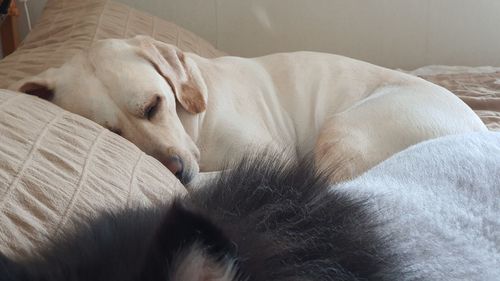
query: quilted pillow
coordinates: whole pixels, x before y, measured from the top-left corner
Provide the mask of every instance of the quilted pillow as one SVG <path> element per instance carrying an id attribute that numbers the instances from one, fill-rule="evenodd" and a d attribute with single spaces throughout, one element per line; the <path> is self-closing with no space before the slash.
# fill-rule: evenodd
<path id="1" fill-rule="evenodd" d="M 175 45 L 186 51 L 193 52 L 205 57 L 216 57 L 224 54 L 198 36 L 174 24 L 116 2 L 103 0 L 48 0 L 44 11 L 37 24 L 24 41 L 21 47 L 0 62 L 0 88 L 6 88 L 14 82 L 39 73 L 48 68 L 59 66 L 78 51 L 88 48 L 95 40 L 110 38 L 123 38 L 132 37 L 139 34 L 149 35 L 158 40 Z"/>
<path id="2" fill-rule="evenodd" d="M 176 178 L 160 163 L 155 159 L 146 155 L 131 143 L 91 121 L 66 111 L 50 103 L 38 98 L 6 90 L 0 90 L 0 252 L 11 255 L 22 255 L 35 250 L 49 238 L 56 235 L 76 218 L 84 216 L 94 216 L 99 210 L 132 206 L 145 206 L 167 201 L 174 193 L 186 191 Z"/>
<path id="3" fill-rule="evenodd" d="M 50 238 L 57 236 L 62 229 L 71 227 L 76 218 L 84 216 L 95 216 L 100 210 L 122 208 L 127 206 L 156 204 L 166 201 L 175 193 L 184 193 L 185 189 L 175 177 L 155 159 L 144 154 L 136 146 L 87 119 L 68 112 L 50 103 L 34 97 L 6 90 L 0 90 L 0 251 L 12 257 L 18 257 L 34 252 Z M 0 88 L 6 88 L 17 80 L 36 74 L 50 67 L 57 67 L 78 51 L 88 48 L 95 40 L 107 38 L 121 38 L 144 34 L 206 57 L 215 57 L 223 54 L 201 38 L 173 24 L 133 9 L 125 5 L 105 0 L 49 0 L 41 18 L 20 48 L 0 62 Z"/>

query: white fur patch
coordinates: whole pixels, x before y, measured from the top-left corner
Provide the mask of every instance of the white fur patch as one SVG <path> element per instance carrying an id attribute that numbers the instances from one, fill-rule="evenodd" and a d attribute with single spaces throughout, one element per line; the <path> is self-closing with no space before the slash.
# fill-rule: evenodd
<path id="1" fill-rule="evenodd" d="M 182 251 L 175 257 L 172 270 L 171 271 L 171 280 L 180 281 L 234 281 L 238 280 L 237 268 L 236 268 L 234 260 L 223 259 L 222 261 L 216 261 L 214 257 L 209 256 L 203 248 L 200 245 L 196 244 Z"/>

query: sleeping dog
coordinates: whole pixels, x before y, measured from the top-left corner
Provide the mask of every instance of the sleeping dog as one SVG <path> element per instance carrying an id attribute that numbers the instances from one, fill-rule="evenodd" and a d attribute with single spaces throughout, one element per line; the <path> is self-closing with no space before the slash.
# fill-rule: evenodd
<path id="1" fill-rule="evenodd" d="M 500 210 L 495 200 L 483 200 L 480 205 L 475 201 L 478 195 L 493 196 L 500 191 L 495 185 L 470 187 L 475 181 L 473 177 L 454 186 L 451 179 L 441 186 L 424 184 L 419 185 L 406 178 L 386 180 L 378 176 L 331 188 L 327 178 L 317 175 L 307 161 L 296 164 L 291 161 L 279 163 L 279 157 L 266 157 L 253 161 L 245 161 L 185 197 L 177 198 L 171 204 L 153 209 L 138 209 L 106 214 L 96 221 L 81 225 L 76 233 L 67 235 L 37 256 L 16 261 L 0 257 L 0 280 L 5 281 L 175 281 L 330 280 L 494 280 L 500 276 L 498 231 Z M 459 167 L 449 167 L 460 175 L 465 173 Z M 451 154 L 450 166 L 458 160 Z M 472 159 L 463 157 L 465 166 Z M 498 168 L 500 164 L 497 160 L 492 170 Z"/>
<path id="2" fill-rule="evenodd" d="M 88 118 L 123 136 L 160 161 L 185 183 L 189 182 L 198 171 L 218 171 L 225 155 L 240 156 L 251 148 L 293 149 L 298 157 L 313 152 L 316 156 L 316 167 L 326 173 L 337 167 L 331 179 L 337 181 L 354 177 L 397 152 L 413 144 L 440 136 L 487 129 L 469 107 L 447 90 L 416 77 L 337 55 L 308 52 L 284 53 L 249 59 L 237 57 L 203 58 L 194 54 L 184 52 L 173 46 L 142 36 L 124 40 L 114 39 L 98 41 L 86 52 L 78 54 L 59 68 L 50 69 L 36 76 L 19 81 L 11 88 L 49 100 L 63 108 Z"/>

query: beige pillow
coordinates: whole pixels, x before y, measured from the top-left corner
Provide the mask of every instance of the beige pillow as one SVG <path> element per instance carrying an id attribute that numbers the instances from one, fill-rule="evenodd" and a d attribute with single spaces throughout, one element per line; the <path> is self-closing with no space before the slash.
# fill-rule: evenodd
<path id="1" fill-rule="evenodd" d="M 169 171 L 157 161 L 141 152 L 136 146 L 87 119 L 73 114 L 38 98 L 5 90 L 0 91 L 0 251 L 10 256 L 22 256 L 34 251 L 65 228 L 71 226 L 75 218 L 86 216 L 95 216 L 101 209 L 118 208 L 135 205 L 150 205 L 166 201 L 176 192 L 184 193 L 185 189 Z M 88 48 L 96 39 L 129 37 L 139 34 L 145 34 L 207 57 L 223 55 L 201 38 L 173 24 L 112 1 L 98 0 L 49 0 L 40 20 L 19 49 L 0 62 L 0 88 L 6 88 L 15 81 L 38 73 L 50 67 L 59 66 L 76 52 Z"/>
<path id="2" fill-rule="evenodd" d="M 38 98 L 5 90 L 0 91 L 0 251 L 9 255 L 22 255 L 34 250 L 69 224 L 77 217 L 92 216 L 104 209 L 156 204 L 167 201 L 174 193 L 185 192 L 184 188 L 168 170 L 155 159 L 146 155 L 131 143 L 87 119 L 68 112 L 50 103 Z"/>
<path id="3" fill-rule="evenodd" d="M 27 37 L 20 48 L 0 62 L 0 88 L 6 88 L 16 81 L 39 73 L 48 68 L 59 66 L 78 51 L 88 48 L 94 40 L 109 38 L 125 38 L 134 36 L 138 34 L 149 35 L 158 40 L 173 44 L 186 51 L 193 52 L 206 57 L 214 57 L 224 55 L 207 42 L 194 34 L 174 24 L 134 9 L 122 4 L 104 0 L 48 0 L 46 7 L 36 26 Z"/>

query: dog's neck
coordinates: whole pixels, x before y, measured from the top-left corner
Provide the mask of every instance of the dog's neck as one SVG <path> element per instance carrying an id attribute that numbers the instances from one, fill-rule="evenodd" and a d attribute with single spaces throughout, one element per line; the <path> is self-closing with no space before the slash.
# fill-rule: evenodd
<path id="1" fill-rule="evenodd" d="M 200 168 L 204 171 L 216 170 L 220 163 L 226 161 L 228 157 L 235 159 L 243 153 L 249 153 L 256 150 L 266 148 L 273 148 L 283 150 L 292 148 L 296 142 L 295 129 L 286 111 L 281 111 L 275 106 L 270 107 L 265 101 L 268 99 L 275 100 L 265 88 L 259 88 L 259 85 L 249 85 L 244 73 L 235 74 L 236 69 L 225 59 L 206 59 L 189 53 L 190 58 L 196 62 L 196 66 L 207 88 L 207 106 L 205 111 L 199 114 L 191 114 L 179 108 L 179 117 L 186 131 L 192 138 L 200 149 L 201 159 Z M 236 77 L 229 80 L 224 77 Z M 231 58 L 237 60 L 240 58 Z"/>
<path id="2" fill-rule="evenodd" d="M 368 70 L 360 74 L 358 63 L 334 56 L 329 57 L 330 62 L 325 62 L 323 56 L 315 56 L 307 53 L 279 54 L 260 58 L 248 59 L 236 57 L 224 57 L 213 59 L 206 59 L 193 54 L 186 55 L 194 62 L 193 66 L 206 87 L 207 101 L 206 111 L 196 115 L 181 113 L 180 118 L 187 132 L 199 147 L 201 154 L 201 169 L 207 171 L 217 168 L 220 160 L 237 157 L 252 150 L 272 147 L 281 150 L 295 150 L 299 156 L 310 153 L 314 147 L 318 135 L 324 123 L 333 113 L 345 110 L 371 93 L 379 86 L 380 79 L 374 76 Z M 346 83 L 354 83 L 355 78 L 365 81 L 364 87 L 347 87 Z M 347 82 L 341 82 L 327 73 L 341 73 Z M 297 79 L 304 76 L 309 77 L 304 83 L 297 83 Z M 329 65 L 340 65 L 336 68 L 325 70 Z"/>

